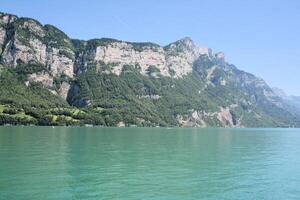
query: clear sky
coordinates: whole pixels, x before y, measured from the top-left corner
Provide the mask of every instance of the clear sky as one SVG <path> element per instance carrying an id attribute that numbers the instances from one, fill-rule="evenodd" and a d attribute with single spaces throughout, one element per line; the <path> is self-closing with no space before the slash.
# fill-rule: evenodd
<path id="1" fill-rule="evenodd" d="M 73 38 L 84 39 L 107 37 L 130 41 L 149 41 L 164 45 L 170 43 L 186 36 L 190 37 L 201 46 L 209 47 L 216 51 L 224 51 L 228 61 L 241 69 L 252 73 L 266 80 L 269 85 L 284 89 L 289 94 L 300 95 L 300 0 L 294 0 L 177 0 L 61 0 L 0 0 L 0 11 L 11 13 L 21 16 L 32 17 L 44 24 L 51 24 L 56 26 Z"/>

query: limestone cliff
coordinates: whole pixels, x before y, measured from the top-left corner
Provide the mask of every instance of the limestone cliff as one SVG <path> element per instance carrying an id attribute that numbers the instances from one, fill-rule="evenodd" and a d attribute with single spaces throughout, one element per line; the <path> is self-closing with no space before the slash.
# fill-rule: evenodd
<path id="1" fill-rule="evenodd" d="M 1 62 L 5 65 L 11 67 L 15 67 L 19 64 L 37 63 L 45 66 L 49 73 L 50 77 L 43 76 L 43 81 L 35 74 L 29 75 L 29 80 L 40 82 L 46 86 L 51 86 L 51 77 L 59 77 L 63 75 L 73 79 L 74 74 L 77 75 L 86 70 L 89 66 L 94 65 L 106 73 L 120 74 L 124 65 L 133 65 L 138 67 L 141 74 L 147 76 L 151 67 L 156 67 L 155 76 L 163 76 L 176 78 L 180 78 L 192 72 L 193 68 L 193 63 L 202 55 L 207 55 L 211 57 L 220 55 L 212 55 L 211 49 L 198 47 L 190 38 L 184 38 L 176 42 L 163 47 L 152 43 L 134 43 L 105 38 L 86 41 L 71 40 L 62 32 L 56 28 L 50 25 L 43 25 L 35 20 L 28 18 L 19 18 L 13 15 L 0 13 L 0 32 Z"/>

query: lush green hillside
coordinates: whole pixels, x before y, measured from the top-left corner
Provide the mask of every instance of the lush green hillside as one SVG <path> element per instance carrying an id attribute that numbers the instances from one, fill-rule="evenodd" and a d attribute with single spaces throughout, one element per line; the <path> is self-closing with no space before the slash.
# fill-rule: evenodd
<path id="1" fill-rule="evenodd" d="M 42 85 L 38 83 L 27 86 L 24 83 L 24 76 L 19 74 L 17 69 L 6 69 L 2 70 L 0 80 L 0 87 L 1 91 L 0 98 L 0 124 L 25 124 L 48 125 L 79 125 L 90 124 L 108 126 L 116 126 L 123 121 L 125 125 L 150 126 L 179 126 L 176 116 L 181 116 L 192 121 L 191 125 L 197 126 L 197 120 L 190 117 L 193 112 L 205 110 L 208 113 L 214 113 L 219 112 L 220 107 L 229 107 L 234 104 L 240 104 L 230 111 L 233 118 L 233 125 L 237 125 L 237 120 L 242 116 L 242 125 L 248 127 L 283 127 L 293 122 L 296 127 L 298 118 L 286 118 L 290 114 L 282 115 L 285 111 L 275 107 L 269 107 L 268 103 L 264 103 L 263 99 L 258 103 L 253 105 L 245 103 L 245 100 L 252 101 L 249 96 L 244 94 L 239 86 L 232 84 L 226 86 L 216 85 L 211 85 L 204 87 L 206 83 L 206 75 L 203 69 L 204 63 L 197 63 L 193 73 L 181 79 L 174 79 L 167 77 L 154 78 L 141 75 L 135 66 L 125 66 L 120 76 L 98 72 L 92 66 L 88 70 L 77 77 L 73 82 L 67 101 L 56 95 L 54 95 Z M 215 115 L 202 117 L 205 124 L 209 126 L 224 126 Z M 220 72 L 220 77 L 215 77 L 214 81 L 218 81 L 224 73 Z"/>
<path id="2" fill-rule="evenodd" d="M 67 102 L 60 97 L 52 94 L 41 83 L 31 84 L 27 86 L 24 83 L 24 74 L 20 75 L 15 69 L 2 69 L 0 76 L 0 124 L 21 124 L 50 125 L 89 124 L 103 124 L 100 117 L 95 114 L 91 115 L 89 112 L 70 107 Z M 97 117 L 97 119 L 93 119 L 93 117 Z"/>

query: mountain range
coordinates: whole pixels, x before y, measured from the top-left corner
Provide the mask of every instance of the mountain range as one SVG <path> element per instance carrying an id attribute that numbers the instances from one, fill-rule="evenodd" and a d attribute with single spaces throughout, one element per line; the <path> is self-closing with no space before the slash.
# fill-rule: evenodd
<path id="1" fill-rule="evenodd" d="M 191 38 L 187 37 L 165 46 L 161 46 L 150 42 L 142 43 L 129 42 L 107 38 L 84 40 L 71 39 L 63 32 L 54 26 L 50 25 L 44 25 L 34 19 L 21 17 L 0 12 L 0 124 L 49 125 L 85 125 L 118 126 L 170 126 L 193 127 L 300 127 L 300 112 L 295 108 L 295 104 L 288 101 L 267 85 L 265 81 L 249 73 L 240 70 L 232 64 L 228 63 L 222 52 L 215 53 L 210 49 L 197 46 Z"/>

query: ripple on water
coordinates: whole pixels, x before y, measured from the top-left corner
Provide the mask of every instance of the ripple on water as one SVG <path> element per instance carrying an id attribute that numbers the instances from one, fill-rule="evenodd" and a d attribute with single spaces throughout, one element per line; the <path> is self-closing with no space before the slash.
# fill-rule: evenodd
<path id="1" fill-rule="evenodd" d="M 0 199 L 44 199 L 48 200 L 63 199 L 208 199 L 299 199 L 300 195 L 299 185 L 300 179 L 300 129 L 198 129 L 126 128 L 122 129 L 98 128 L 67 128 L 59 127 L 54 129 L 46 127 L 0 127 Z"/>

